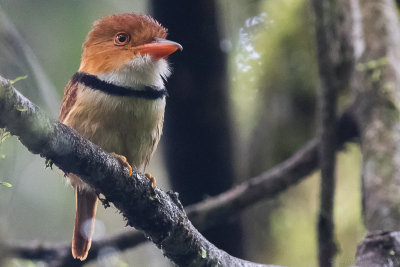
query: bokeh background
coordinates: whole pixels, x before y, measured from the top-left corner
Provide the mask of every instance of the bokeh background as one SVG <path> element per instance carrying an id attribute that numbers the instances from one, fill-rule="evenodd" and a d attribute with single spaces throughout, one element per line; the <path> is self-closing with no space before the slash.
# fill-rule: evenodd
<path id="1" fill-rule="evenodd" d="M 172 189 L 178 191 L 184 204 L 189 204 L 223 191 L 232 186 L 264 171 L 287 158 L 316 134 L 315 116 L 318 81 L 315 51 L 314 20 L 308 0 L 242 0 L 144 1 L 104 0 L 44 1 L 0 0 L 0 74 L 10 79 L 26 75 L 26 79 L 17 82 L 15 86 L 25 95 L 56 118 L 64 86 L 79 66 L 82 43 L 94 20 L 109 14 L 129 12 L 152 14 L 170 30 L 169 38 L 182 44 L 184 48 L 182 53 L 171 56 L 170 61 L 175 71 L 167 86 L 170 93 L 167 106 L 165 133 L 148 169 L 157 179 L 158 186 L 165 190 Z M 75 212 L 73 190 L 65 182 L 58 168 L 45 168 L 45 160 L 27 151 L 15 137 L 8 137 L 0 146 L 0 181 L 10 183 L 12 187 L 0 186 L 0 242 L 66 243 L 71 239 Z M 290 266 L 316 266 L 316 215 L 319 193 L 319 173 L 315 173 L 297 186 L 291 188 L 275 199 L 256 204 L 220 227 L 205 233 L 210 240 L 234 255 L 257 262 Z M 361 221 L 360 190 L 360 154 L 357 145 L 349 145 L 338 155 L 337 186 L 335 211 L 336 237 L 339 248 L 336 266 L 349 266 L 353 263 L 357 243 L 366 233 Z M 171 266 L 169 262 L 153 244 L 148 243 L 122 253 L 116 251 L 112 256 L 100 257 L 87 266 Z M 95 237 L 99 238 L 128 230 L 122 218 L 113 207 L 106 209 L 99 207 Z M 6 262 L 6 266 L 42 266 L 42 263 L 13 259 Z M 341 103 L 346 103 L 346 92 L 342 92 Z"/>

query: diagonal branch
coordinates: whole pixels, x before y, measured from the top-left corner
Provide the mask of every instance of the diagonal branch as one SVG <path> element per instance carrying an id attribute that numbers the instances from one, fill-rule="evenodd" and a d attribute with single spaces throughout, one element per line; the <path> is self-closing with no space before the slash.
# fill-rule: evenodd
<path id="1" fill-rule="evenodd" d="M 243 210 L 260 201 L 273 198 L 290 187 L 295 185 L 304 179 L 319 168 L 319 160 L 318 149 L 320 145 L 320 141 L 316 138 L 310 141 L 291 157 L 267 171 L 242 183 L 231 189 L 221 194 L 185 208 L 190 219 L 196 227 L 201 230 L 212 226 L 230 218 Z M 344 143 L 358 136 L 358 132 L 352 116 L 352 105 L 340 118 L 337 123 L 336 138 L 336 142 L 335 146 L 336 150 L 341 149 Z"/>
<path id="2" fill-rule="evenodd" d="M 143 231 L 164 253 L 169 259 L 178 265 L 185 266 L 211 266 L 215 265 L 232 266 L 262 266 L 257 264 L 238 259 L 217 248 L 203 237 L 194 227 L 189 220 L 176 194 L 172 192 L 167 193 L 157 188 L 153 190 L 147 179 L 141 173 L 134 173 L 132 177 L 128 177 L 123 168 L 114 157 L 104 151 L 99 147 L 78 135 L 75 131 L 60 123 L 52 121 L 36 106 L 14 89 L 6 79 L 0 77 L 0 127 L 6 127 L 13 135 L 17 135 L 22 143 L 33 153 L 39 154 L 58 166 L 63 172 L 76 174 L 100 193 L 105 196 L 104 204 L 111 202 L 119 209 L 127 221 L 128 225 Z"/>
<path id="3" fill-rule="evenodd" d="M 221 194 L 185 208 L 189 218 L 198 229 L 205 230 L 234 216 L 252 205 L 263 200 L 273 198 L 290 187 L 301 181 L 314 171 L 318 169 L 318 151 L 319 143 L 317 138 L 307 143 L 307 144 L 291 157 L 273 168 L 257 176 L 252 178 Z M 37 255 L 47 256 L 52 255 L 56 259 L 49 259 L 53 261 L 62 262 L 64 266 L 80 266 L 77 262 L 73 262 L 70 253 L 70 244 L 58 245 L 50 245 L 42 244 L 39 246 L 28 246 L 24 244 L 16 244 L 5 246 L 8 251 L 7 255 L 31 259 L 41 259 Z M 146 240 L 140 232 L 129 232 L 98 241 L 94 241 L 87 261 L 96 258 L 98 251 L 103 247 L 108 246 L 112 246 L 122 250 L 134 247 Z M 349 111 L 343 114 L 338 122 L 337 142 L 337 149 L 340 149 L 344 143 L 357 136 L 357 131 Z M 48 252 L 46 255 L 40 254 L 44 249 Z"/>

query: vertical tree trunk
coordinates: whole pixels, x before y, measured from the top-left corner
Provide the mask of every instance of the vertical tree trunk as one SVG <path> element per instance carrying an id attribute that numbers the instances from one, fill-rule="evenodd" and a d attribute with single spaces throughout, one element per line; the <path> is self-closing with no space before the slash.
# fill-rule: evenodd
<path id="1" fill-rule="evenodd" d="M 370 232 L 358 246 L 356 258 L 358 266 L 400 266 L 399 249 L 399 232 L 394 232 L 400 230 L 400 131 L 400 29 L 399 20 L 394 1 L 386 0 L 359 0 L 355 6 L 362 19 L 357 21 L 362 37 L 356 41 L 361 55 L 354 78 L 354 93 L 357 105 L 354 114 L 357 119 L 361 140 L 361 147 L 363 154 L 362 182 L 363 190 L 363 213 L 366 226 Z"/>
<path id="2" fill-rule="evenodd" d="M 357 72 L 354 79 L 355 83 L 355 92 L 358 102 L 356 112 L 361 138 L 361 147 L 363 154 L 363 165 L 362 174 L 364 219 L 368 230 L 400 230 L 400 116 L 400 70 L 399 66 L 400 58 L 400 33 L 399 22 L 394 1 L 388 0 L 360 0 L 359 5 L 362 16 L 361 26 L 362 26 L 364 50 L 357 66 Z"/>
<path id="3" fill-rule="evenodd" d="M 215 195 L 231 187 L 234 181 L 234 171 L 232 163 L 232 137 L 230 123 L 228 93 L 226 71 L 226 55 L 220 50 L 220 36 L 218 30 L 218 14 L 215 0 L 191 0 L 158 1 L 152 0 L 153 15 L 170 30 L 169 38 L 182 44 L 184 48 L 183 52 L 174 56 L 172 60 L 174 73 L 167 85 L 170 95 L 167 106 L 164 133 L 164 145 L 169 176 L 173 178 L 172 183 L 173 189 L 179 192 L 180 198 L 185 205 L 193 203 L 202 199 L 208 195 Z M 236 256 L 241 256 L 242 252 L 241 243 L 241 229 L 239 223 L 227 223 L 203 234 L 217 246 Z"/>

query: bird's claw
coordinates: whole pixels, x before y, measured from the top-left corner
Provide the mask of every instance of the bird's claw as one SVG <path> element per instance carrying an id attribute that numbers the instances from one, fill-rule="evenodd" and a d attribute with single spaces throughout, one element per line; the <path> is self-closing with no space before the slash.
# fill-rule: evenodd
<path id="1" fill-rule="evenodd" d="M 120 163 L 122 167 L 126 167 L 129 171 L 129 177 L 131 176 L 133 171 L 131 166 L 128 162 L 125 156 L 120 155 L 112 152 L 112 156 L 116 158 Z"/>
<path id="2" fill-rule="evenodd" d="M 153 176 L 149 173 L 145 173 L 145 177 L 149 179 L 151 183 L 153 189 L 154 189 L 156 184 L 156 180 L 154 176 Z"/>

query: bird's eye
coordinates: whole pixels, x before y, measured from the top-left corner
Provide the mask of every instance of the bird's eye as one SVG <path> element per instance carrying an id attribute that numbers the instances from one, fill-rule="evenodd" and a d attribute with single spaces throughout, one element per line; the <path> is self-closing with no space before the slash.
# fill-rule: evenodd
<path id="1" fill-rule="evenodd" d="M 114 39 L 114 44 L 118 46 L 122 46 L 128 44 L 130 40 L 130 35 L 128 33 L 120 32 L 121 33 L 117 33 Z"/>

